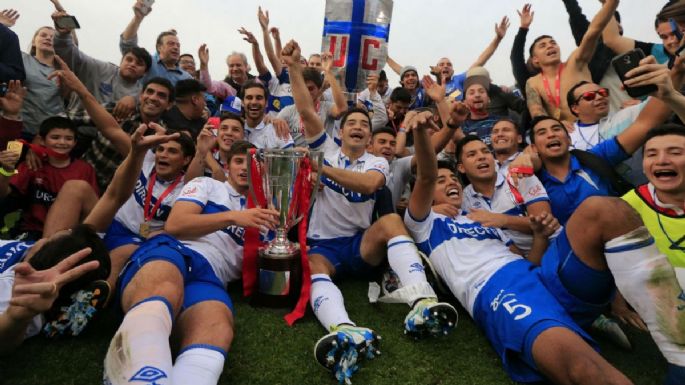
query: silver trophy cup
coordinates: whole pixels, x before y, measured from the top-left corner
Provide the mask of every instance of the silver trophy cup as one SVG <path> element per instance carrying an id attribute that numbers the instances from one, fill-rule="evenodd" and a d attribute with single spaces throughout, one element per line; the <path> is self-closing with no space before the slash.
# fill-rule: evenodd
<path id="1" fill-rule="evenodd" d="M 281 307 L 292 307 L 299 297 L 302 280 L 302 270 L 299 245 L 288 240 L 288 233 L 302 218 L 298 213 L 311 208 L 315 194 L 318 189 L 319 177 L 310 195 L 310 207 L 301 208 L 299 200 L 295 198 L 295 186 L 303 159 L 308 157 L 312 165 L 312 170 L 320 170 L 323 160 L 323 152 L 310 152 L 293 149 L 261 149 L 256 151 L 256 156 L 261 172 L 261 182 L 268 207 L 279 211 L 279 223 L 276 229 L 274 238 L 259 250 L 258 264 L 258 287 L 253 298 L 253 303 L 260 306 Z M 257 202 L 251 171 L 253 159 L 248 155 L 248 169 L 249 190 L 254 202 Z"/>

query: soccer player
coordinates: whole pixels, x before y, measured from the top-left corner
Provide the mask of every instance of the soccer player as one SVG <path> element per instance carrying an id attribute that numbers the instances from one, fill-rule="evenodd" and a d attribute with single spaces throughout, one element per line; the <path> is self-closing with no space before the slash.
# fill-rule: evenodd
<path id="1" fill-rule="evenodd" d="M 502 118 L 493 125 L 491 135 L 491 145 L 499 173 L 503 176 L 507 176 L 509 165 L 520 153 L 521 146 L 523 142 L 523 138 L 520 132 L 518 124 L 510 118 Z"/>
<path id="2" fill-rule="evenodd" d="M 529 217 L 536 217 L 551 211 L 548 196 L 540 181 L 534 176 L 521 180 L 516 188 L 503 174 L 497 172 L 494 156 L 488 146 L 479 137 L 470 135 L 463 138 L 458 144 L 457 151 L 458 171 L 466 176 L 471 183 L 464 188 L 463 207 L 468 213 L 468 218 L 486 227 L 498 228 L 513 241 L 516 246 L 527 255 L 533 244 L 533 240 Z"/>
<path id="3" fill-rule="evenodd" d="M 563 121 L 571 122 L 575 120 L 564 97 L 572 86 L 582 80 L 591 81 L 591 76 L 588 65 L 592 57 L 603 29 L 610 21 L 618 5 L 619 0 L 606 0 L 598 13 L 593 19 L 578 48 L 573 51 L 565 63 L 561 61 L 560 51 L 556 41 L 550 35 L 542 35 L 535 39 L 530 48 L 530 54 L 533 65 L 540 68 L 540 73 L 526 81 L 526 97 L 528 104 L 528 108 L 532 117 L 544 115 L 551 116 Z"/>
<path id="4" fill-rule="evenodd" d="M 165 233 L 148 239 L 134 252 L 120 277 L 118 289 L 125 317 L 110 345 L 105 361 L 105 384 L 127 384 L 132 381 L 147 381 L 162 385 L 171 384 L 216 384 L 223 369 L 225 358 L 233 337 L 233 306 L 225 287 L 226 283 L 241 278 L 244 227 L 273 228 L 277 222 L 278 211 L 268 209 L 244 209 L 248 186 L 246 162 L 247 150 L 255 147 L 244 141 L 234 142 L 228 157 L 229 179 L 224 183 L 205 177 L 196 178 L 186 185 L 173 207 L 165 225 Z M 173 366 L 169 341 L 173 323 L 180 350 Z"/>
<path id="5" fill-rule="evenodd" d="M 279 137 L 276 129 L 272 123 L 266 123 L 264 119 L 267 109 L 267 104 L 269 93 L 264 85 L 254 80 L 248 80 L 242 87 L 240 95 L 245 113 L 245 123 L 244 127 L 246 139 L 258 148 L 264 148 L 268 149 L 277 148 L 285 148 L 292 147 L 294 143 L 292 138 L 289 133 L 285 138 Z"/>
<path id="6" fill-rule="evenodd" d="M 387 259 L 391 267 L 401 279 L 408 303 L 412 308 L 405 320 L 405 332 L 416 335 L 447 333 L 456 323 L 456 311 L 451 305 L 437 302 L 437 297 L 428 282 L 415 245 L 397 214 L 388 214 L 371 223 L 372 212 L 378 190 L 385 186 L 388 175 L 388 163 L 386 159 L 374 156 L 365 151 L 371 135 L 370 120 L 365 110 L 356 108 L 348 110 L 341 120 L 341 146 L 337 145 L 325 131 L 307 91 L 299 62 L 300 48 L 296 42 L 290 41 L 282 51 L 283 60 L 288 64 L 296 106 L 304 122 L 305 133 L 310 149 L 323 151 L 325 159 L 323 169 L 319 170 L 324 187 L 318 194 L 313 208 L 307 237 L 310 245 L 309 260 L 312 275 L 311 302 L 314 313 L 329 333 L 316 342 L 315 355 L 320 364 L 333 371 L 339 381 L 348 380 L 355 370 L 357 353 L 373 356 L 376 351 L 377 336 L 371 329 L 357 326 L 346 313 L 341 292 L 332 281 L 332 277 L 363 273 Z"/>
<path id="7" fill-rule="evenodd" d="M 685 355 L 680 332 L 685 317 L 678 307 L 683 305 L 682 292 L 666 257 L 659 253 L 651 236 L 630 206 L 617 198 L 593 197 L 584 201 L 569 220 L 564 231 L 551 243 L 543 256 L 539 268 L 507 249 L 509 240 L 500 230 L 481 226 L 462 215 L 451 217 L 434 213 L 431 208 L 435 203 L 449 203 L 458 208 L 461 204 L 460 182 L 451 169 L 437 168 L 435 154 L 429 143 L 425 128 L 429 116 L 419 115 L 412 124 L 416 134 L 417 179 L 404 220 L 421 249 L 428 255 L 433 267 L 483 331 L 502 359 L 506 370 L 515 382 L 533 382 L 546 379 L 558 384 L 631 384 L 630 380 L 613 367 L 592 348 L 593 341 L 580 327 L 592 321 L 613 296 L 614 282 L 647 323 L 656 343 L 664 354 L 682 360 Z M 542 215 L 531 219 L 535 241 L 545 241 L 550 232 L 548 216 Z"/>
<path id="8" fill-rule="evenodd" d="M 9 352 L 26 338 L 37 334 L 46 324 L 69 327 L 69 333 L 78 334 L 83 326 L 73 320 L 56 322 L 55 315 L 63 315 L 58 308 L 70 300 L 72 294 L 89 286 L 93 281 L 106 279 L 110 270 L 110 259 L 104 244 L 96 232 L 107 228 L 119 207 L 126 201 L 132 192 L 145 155 L 149 148 L 167 141 L 175 137 L 162 134 L 162 130 L 156 130 L 156 135 L 142 136 L 148 127 L 142 124 L 131 136 L 132 150 L 118 169 L 109 187 L 95 205 L 82 224 L 53 234 L 36 242 L 14 241 L 0 241 L 0 338 L 3 342 L 0 347 L 0 352 Z M 56 201 L 56 210 L 61 211 L 62 207 Z M 64 186 L 69 191 L 71 181 Z M 92 314 L 83 318 L 89 320 Z M 101 299 L 108 294 L 103 292 Z M 50 315 L 47 319 L 42 313 Z"/>

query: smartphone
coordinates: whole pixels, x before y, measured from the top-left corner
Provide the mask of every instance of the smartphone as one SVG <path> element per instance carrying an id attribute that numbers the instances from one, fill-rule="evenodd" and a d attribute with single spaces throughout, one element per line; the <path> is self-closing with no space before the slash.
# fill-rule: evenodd
<path id="1" fill-rule="evenodd" d="M 0 97 L 5 97 L 6 94 L 8 90 L 8 84 L 6 83 L 0 83 Z"/>
<path id="2" fill-rule="evenodd" d="M 77 20 L 74 16 L 63 16 L 56 19 L 55 22 L 56 27 L 62 29 L 67 29 L 71 30 L 80 28 L 80 26 Z"/>
<path id="3" fill-rule="evenodd" d="M 637 48 L 617 57 L 612 60 L 612 65 L 621 80 L 624 84 L 625 89 L 629 96 L 636 98 L 642 97 L 657 91 L 658 89 L 656 85 L 650 85 L 638 87 L 629 87 L 625 86 L 626 77 L 626 73 L 639 66 L 640 61 L 645 58 L 645 54 L 641 49 Z"/>
<path id="4" fill-rule="evenodd" d="M 154 4 L 155 0 L 141 0 L 142 7 L 141 8 L 142 12 L 146 15 L 150 13 L 152 5 Z"/>

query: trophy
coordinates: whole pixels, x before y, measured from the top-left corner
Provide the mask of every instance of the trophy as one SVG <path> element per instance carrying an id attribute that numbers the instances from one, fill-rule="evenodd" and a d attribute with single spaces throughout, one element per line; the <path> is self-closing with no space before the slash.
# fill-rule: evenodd
<path id="1" fill-rule="evenodd" d="M 303 277 L 302 266 L 301 250 L 300 246 L 288 240 L 288 231 L 301 221 L 304 214 L 310 210 L 314 196 L 318 188 L 319 178 L 316 178 L 315 186 L 311 186 L 312 169 L 320 171 L 324 153 L 293 149 L 259 149 L 254 151 L 254 156 L 248 156 L 248 172 L 249 190 L 253 202 L 260 202 L 259 193 L 263 192 L 262 204 L 279 211 L 279 221 L 272 240 L 259 249 L 257 261 L 257 289 L 253 296 L 253 303 L 260 306 L 277 307 L 292 307 L 298 300 Z M 304 162 L 308 162 L 310 167 L 304 167 Z M 308 201 L 309 205 L 305 208 L 303 203 Z M 255 170 L 262 175 L 254 175 Z M 256 161 L 257 165 L 252 164 Z"/>

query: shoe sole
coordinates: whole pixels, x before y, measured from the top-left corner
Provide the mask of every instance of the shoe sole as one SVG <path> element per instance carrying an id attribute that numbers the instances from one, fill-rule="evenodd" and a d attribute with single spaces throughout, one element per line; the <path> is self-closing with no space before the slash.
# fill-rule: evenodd
<path id="1" fill-rule="evenodd" d="M 411 337 L 417 338 L 422 338 L 430 336 L 437 336 L 446 335 L 457 326 L 458 320 L 458 314 L 455 308 L 448 304 L 444 303 L 438 303 L 425 309 L 424 314 L 428 311 L 428 315 L 424 315 L 424 317 L 429 317 L 422 324 L 414 325 L 414 330 L 407 330 L 405 325 L 405 334 Z"/>

